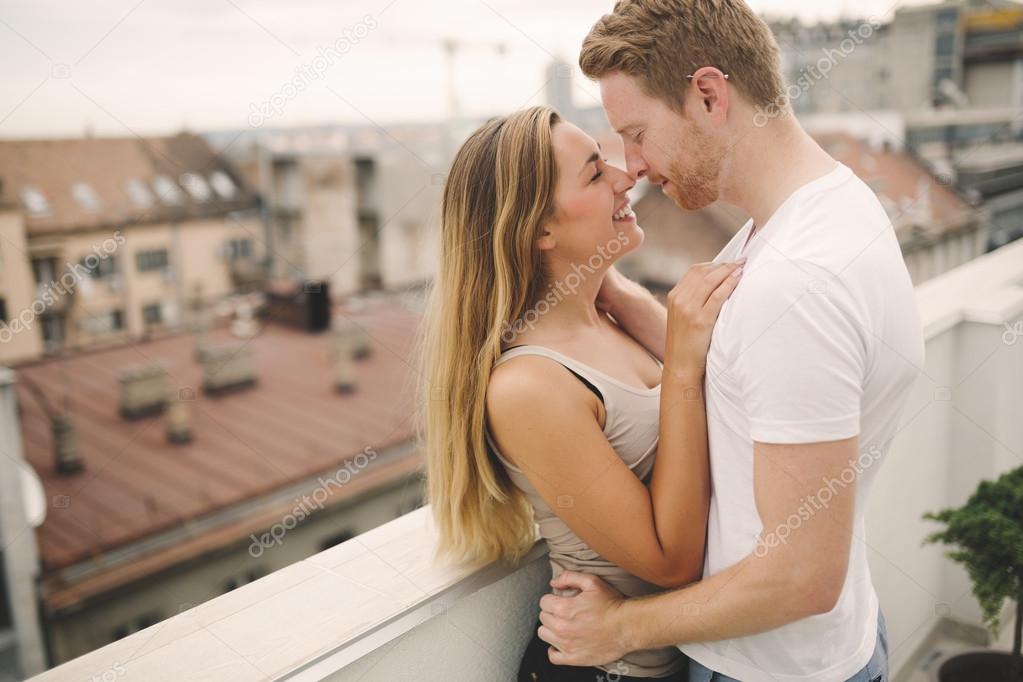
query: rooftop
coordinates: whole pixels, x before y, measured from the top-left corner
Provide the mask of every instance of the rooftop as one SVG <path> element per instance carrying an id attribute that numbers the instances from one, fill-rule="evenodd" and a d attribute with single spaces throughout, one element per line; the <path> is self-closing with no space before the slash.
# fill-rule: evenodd
<path id="1" fill-rule="evenodd" d="M 950 183 L 941 183 L 924 167 L 908 154 L 884 149 L 875 149 L 854 137 L 844 133 L 821 133 L 814 136 L 817 142 L 833 157 L 847 166 L 875 191 L 885 208 L 896 229 L 900 243 L 904 244 L 914 237 L 914 227 L 926 228 L 935 233 L 962 228 L 963 224 L 974 219 L 974 212 L 968 203 L 950 188 Z"/>
<path id="2" fill-rule="evenodd" d="M 257 206 L 257 197 L 242 177 L 199 136 L 183 133 L 172 137 L 133 138 L 95 138 L 0 141 L 0 175 L 6 196 L 19 203 L 25 212 L 27 229 L 30 234 L 65 232 L 134 223 L 220 216 L 230 211 L 249 209 Z"/>
<path id="3" fill-rule="evenodd" d="M 221 327 L 210 334 L 213 342 L 233 340 L 251 347 L 258 380 L 256 387 L 211 398 L 201 391 L 202 367 L 194 358 L 196 339 L 191 332 L 17 366 L 21 429 L 26 459 L 41 479 L 47 501 L 65 499 L 65 505 L 54 503 L 37 534 L 48 599 L 57 607 L 85 595 L 77 578 L 88 577 L 93 590 L 108 586 L 109 580 L 83 570 L 61 571 L 81 562 L 107 572 L 121 566 L 117 549 L 168 533 L 168 546 L 132 558 L 132 574 L 150 572 L 208 549 L 210 544 L 260 531 L 279 513 L 265 497 L 338 466 L 368 447 L 388 455 L 373 462 L 379 473 L 358 478 L 362 486 L 418 468 L 418 456 L 409 448 L 393 450 L 412 437 L 412 371 L 408 362 L 418 316 L 394 303 L 377 303 L 362 313 L 346 312 L 343 316 L 369 331 L 372 354 L 355 364 L 357 391 L 346 395 L 334 391 L 329 333 L 312 334 L 273 323 L 265 324 L 258 335 L 243 343 Z M 168 443 L 164 417 L 156 416 L 130 421 L 119 416 L 121 368 L 159 360 L 167 364 L 170 390 L 191 389 L 193 441 L 185 445 Z M 38 386 L 51 404 L 61 405 L 68 395 L 84 471 L 74 477 L 56 473 L 50 420 L 22 378 Z M 266 502 L 216 524 L 206 522 L 212 513 L 256 500 Z M 345 496 L 358 493 L 361 486 L 345 486 Z M 288 495 L 280 504 L 295 504 Z"/>

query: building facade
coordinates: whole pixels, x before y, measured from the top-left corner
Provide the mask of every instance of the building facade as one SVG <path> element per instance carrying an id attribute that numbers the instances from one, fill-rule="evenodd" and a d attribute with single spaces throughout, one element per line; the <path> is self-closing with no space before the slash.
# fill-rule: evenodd
<path id="1" fill-rule="evenodd" d="M 0 230 L 5 235 L 0 251 L 5 266 L 0 278 L 5 314 L 0 333 L 0 362 L 10 363 L 38 357 L 43 353 L 69 351 L 161 333 L 184 323 L 191 300 L 214 301 L 259 281 L 264 254 L 258 198 L 234 169 L 197 136 L 184 134 L 172 137 L 17 141 L 0 141 L 0 174 L 8 207 L 0 210 Z"/>

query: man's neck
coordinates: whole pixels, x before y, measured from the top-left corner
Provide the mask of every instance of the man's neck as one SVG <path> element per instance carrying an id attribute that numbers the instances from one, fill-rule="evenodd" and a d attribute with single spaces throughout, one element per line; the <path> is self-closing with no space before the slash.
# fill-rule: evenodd
<path id="1" fill-rule="evenodd" d="M 754 222 L 753 232 L 760 230 L 784 201 L 799 188 L 835 169 L 836 161 L 815 143 L 794 119 L 784 117 L 773 121 L 762 128 L 752 127 L 740 140 L 730 154 L 729 173 L 722 190 L 722 199 L 741 208 L 750 215 Z"/>

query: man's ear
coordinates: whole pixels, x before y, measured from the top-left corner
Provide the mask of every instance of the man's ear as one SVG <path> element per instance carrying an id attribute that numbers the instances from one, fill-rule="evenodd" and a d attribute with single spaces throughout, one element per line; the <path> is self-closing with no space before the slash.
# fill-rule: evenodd
<path id="1" fill-rule="evenodd" d="M 694 72 L 691 81 L 697 95 L 699 105 L 702 111 L 723 122 L 727 115 L 729 104 L 729 95 L 728 80 L 723 72 L 715 67 L 706 66 L 698 69 Z"/>

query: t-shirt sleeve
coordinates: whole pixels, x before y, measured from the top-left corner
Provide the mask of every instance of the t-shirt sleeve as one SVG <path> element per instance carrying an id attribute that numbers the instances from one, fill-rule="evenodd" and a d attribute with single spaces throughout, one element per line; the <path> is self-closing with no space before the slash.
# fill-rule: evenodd
<path id="1" fill-rule="evenodd" d="M 826 272 L 809 264 L 773 263 L 749 274 L 744 294 L 736 303 L 733 331 L 736 335 L 737 355 L 734 365 L 744 410 L 749 418 L 752 439 L 759 442 L 796 444 L 839 440 L 859 435 L 862 390 L 867 362 L 864 324 L 858 320 L 853 303 L 842 283 Z"/>

